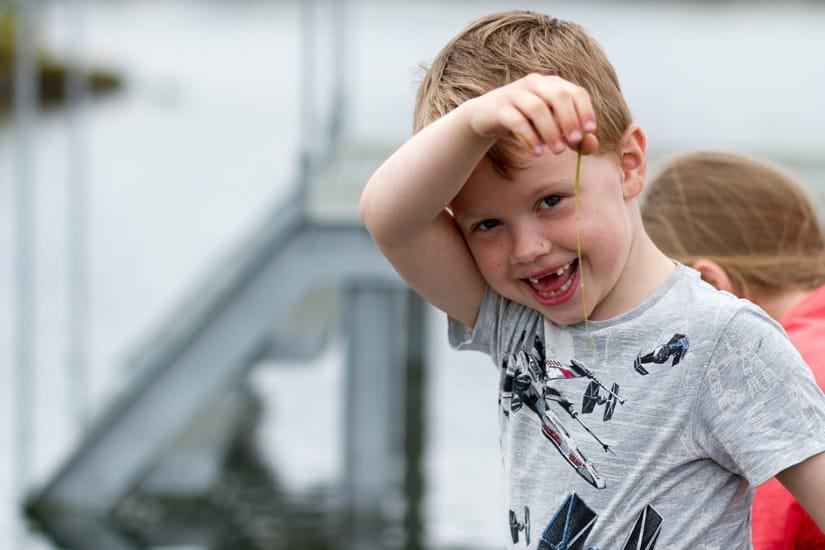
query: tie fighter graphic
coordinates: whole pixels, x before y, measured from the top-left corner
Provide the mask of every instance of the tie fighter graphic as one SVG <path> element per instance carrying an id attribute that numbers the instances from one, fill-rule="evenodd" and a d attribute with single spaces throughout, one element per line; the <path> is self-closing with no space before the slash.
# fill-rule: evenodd
<path id="1" fill-rule="evenodd" d="M 663 364 L 672 358 L 671 366 L 676 366 L 681 360 L 687 352 L 689 348 L 689 340 L 685 335 L 677 333 L 673 335 L 667 343 L 656 347 L 653 351 L 644 355 L 640 351 L 634 362 L 634 368 L 639 374 L 644 375 L 649 374 L 648 370 L 641 365 L 650 363 Z"/>
<path id="2" fill-rule="evenodd" d="M 519 541 L 519 532 L 524 531 L 525 544 L 529 547 L 530 543 L 530 513 L 529 509 L 526 505 L 524 508 L 524 522 L 522 523 L 518 521 L 517 514 L 512 510 L 509 511 L 509 519 L 510 531 L 513 544 L 517 544 Z"/>
<path id="3" fill-rule="evenodd" d="M 550 521 L 541 536 L 536 550 L 586 550 L 585 543 L 597 519 L 598 515 L 574 492 L 567 497 Z"/>
<path id="4" fill-rule="evenodd" d="M 621 550 L 654 550 L 657 541 L 660 533 L 663 520 L 661 515 L 651 506 L 647 505 L 642 511 L 637 518 L 633 528 L 627 540 Z"/>
<path id="5" fill-rule="evenodd" d="M 625 401 L 619 398 L 619 384 L 613 383 L 610 389 L 606 388 L 595 376 L 595 375 L 580 363 L 574 359 L 570 363 L 580 371 L 584 371 L 586 376 L 591 379 L 585 391 L 582 404 L 582 414 L 587 414 L 592 413 L 595 407 L 604 405 L 605 409 L 603 413 L 603 421 L 609 421 L 613 416 L 617 403 L 624 405 Z M 600 395 L 600 389 L 604 389 L 607 393 L 607 396 Z"/>
<path id="6" fill-rule="evenodd" d="M 599 550 L 594 547 L 586 544 L 588 538 L 599 516 L 573 491 L 564 501 L 549 521 L 540 538 L 537 550 Z M 652 506 L 647 505 L 636 518 L 633 527 L 621 550 L 654 550 L 660 533 L 663 521 L 662 517 Z"/>

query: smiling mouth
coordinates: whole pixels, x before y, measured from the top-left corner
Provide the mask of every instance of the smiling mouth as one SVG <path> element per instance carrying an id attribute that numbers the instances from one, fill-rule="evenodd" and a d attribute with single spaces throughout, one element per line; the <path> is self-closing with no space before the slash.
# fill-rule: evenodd
<path id="1" fill-rule="evenodd" d="M 523 279 L 530 287 L 533 292 L 541 299 L 553 301 L 566 296 L 575 282 L 578 265 L 578 259 L 573 259 L 572 261 L 553 272 L 540 277 Z"/>

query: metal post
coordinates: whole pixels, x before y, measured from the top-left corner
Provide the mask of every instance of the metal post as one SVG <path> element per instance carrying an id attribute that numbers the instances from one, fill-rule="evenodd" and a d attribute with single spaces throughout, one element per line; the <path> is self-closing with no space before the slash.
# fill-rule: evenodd
<path id="1" fill-rule="evenodd" d="M 34 287 L 35 279 L 34 247 L 35 241 L 33 156 L 32 152 L 33 128 L 37 105 L 38 92 L 34 43 L 34 23 L 35 12 L 33 1 L 19 0 L 15 27 L 14 110 L 14 124 L 16 135 L 16 192 L 15 209 L 16 247 L 15 338 L 16 388 L 14 394 L 16 423 L 15 427 L 14 488 L 18 505 L 23 502 L 30 477 L 30 465 L 33 459 L 32 444 L 34 437 L 34 425 L 31 413 L 36 405 L 33 384 L 33 371 L 35 367 L 34 319 L 35 305 Z M 23 522 L 18 518 L 15 534 L 16 549 L 25 548 L 28 539 Z"/>
<path id="2" fill-rule="evenodd" d="M 349 547 L 363 549 L 394 547 L 387 539 L 391 529 L 394 509 L 403 512 L 401 486 L 403 434 L 403 403 L 405 331 L 405 290 L 379 282 L 371 282 L 347 289 L 344 301 L 343 320 L 348 336 L 345 384 L 345 446 L 343 492 L 348 521 L 346 528 Z"/>
<path id="3" fill-rule="evenodd" d="M 328 149 L 341 139 L 345 126 L 346 111 L 348 62 L 350 58 L 347 40 L 347 26 L 349 22 L 347 18 L 346 0 L 331 0 L 333 16 L 332 23 L 332 69 L 333 73 L 332 92 L 328 130 L 326 137 Z"/>
<path id="4" fill-rule="evenodd" d="M 89 196 L 88 183 L 86 127 L 84 121 L 88 91 L 83 53 L 83 42 L 85 34 L 85 2 L 81 0 L 71 0 L 66 6 L 69 22 L 69 53 L 67 82 L 69 118 L 68 139 L 69 159 L 68 182 L 68 259 L 67 333 L 69 346 L 67 359 L 71 412 L 81 432 L 88 422 L 88 389 L 89 385 L 88 360 L 89 338 L 89 290 L 88 279 L 89 249 L 88 206 Z"/>
<path id="5" fill-rule="evenodd" d="M 426 321 L 427 309 L 424 300 L 410 289 L 408 293 L 406 319 L 407 336 L 406 341 L 405 397 L 404 424 L 404 452 L 406 459 L 404 471 L 403 493 L 406 504 L 406 512 L 404 518 L 405 550 L 421 550 L 425 543 L 423 510 L 424 484 L 423 460 L 426 437 L 426 415 L 425 390 L 427 382 L 427 325 Z"/>
<path id="6" fill-rule="evenodd" d="M 303 0 L 299 2 L 300 18 L 300 61 L 299 65 L 300 75 L 299 98 L 300 96 L 299 145 L 300 171 L 299 184 L 297 189 L 301 203 L 305 203 L 307 189 L 309 182 L 313 176 L 315 167 L 313 163 L 316 156 L 317 124 L 316 110 L 318 81 L 317 76 L 317 50 L 316 45 L 318 33 L 317 8 L 317 0 Z"/>

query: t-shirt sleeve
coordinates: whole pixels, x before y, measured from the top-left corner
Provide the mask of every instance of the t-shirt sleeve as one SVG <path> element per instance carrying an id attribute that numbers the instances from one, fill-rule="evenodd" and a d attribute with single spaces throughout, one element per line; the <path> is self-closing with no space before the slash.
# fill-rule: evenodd
<path id="1" fill-rule="evenodd" d="M 707 366 L 694 408 L 694 437 L 701 448 L 724 467 L 744 477 L 753 485 L 758 485 L 785 469 L 825 450 L 825 397 L 815 383 L 811 372 L 780 327 L 756 307 L 744 306 L 728 323 Z"/>
<path id="2" fill-rule="evenodd" d="M 499 328 L 504 302 L 504 298 L 494 291 L 488 286 L 483 294 L 475 325 L 472 329 L 463 323 L 451 317 L 448 317 L 448 336 L 450 345 L 456 350 L 471 350 L 480 351 L 489 355 L 495 359 L 497 355 Z"/>

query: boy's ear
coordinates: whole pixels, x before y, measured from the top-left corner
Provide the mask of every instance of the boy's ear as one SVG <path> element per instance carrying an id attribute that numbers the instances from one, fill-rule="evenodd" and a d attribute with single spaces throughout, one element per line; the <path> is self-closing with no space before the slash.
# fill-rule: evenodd
<path id="1" fill-rule="evenodd" d="M 733 293 L 734 289 L 730 278 L 724 269 L 717 263 L 713 261 L 705 259 L 695 261 L 692 267 L 700 273 L 702 279 L 716 288 L 720 290 L 724 290 Z"/>
<path id="2" fill-rule="evenodd" d="M 637 197 L 641 192 L 644 186 L 646 167 L 646 137 L 640 126 L 632 122 L 625 131 L 620 142 L 619 154 L 623 178 L 622 184 L 623 190 L 623 196 L 625 200 Z"/>

